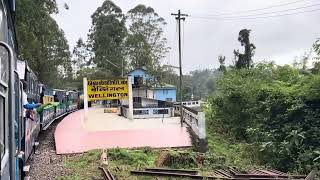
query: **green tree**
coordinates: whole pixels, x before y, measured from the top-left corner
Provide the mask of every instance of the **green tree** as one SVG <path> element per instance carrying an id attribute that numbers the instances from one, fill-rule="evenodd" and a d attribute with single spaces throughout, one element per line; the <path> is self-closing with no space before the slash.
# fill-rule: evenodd
<path id="1" fill-rule="evenodd" d="M 318 56 L 320 56 L 320 39 L 319 39 L 314 43 L 313 47 Z"/>
<path id="2" fill-rule="evenodd" d="M 256 48 L 254 44 L 250 43 L 250 31 L 252 31 L 247 29 L 243 29 L 239 32 L 238 41 L 242 44 L 240 45 L 245 47 L 245 51 L 244 54 L 242 54 L 238 51 L 240 50 L 234 50 L 234 54 L 237 59 L 236 60 L 235 66 L 239 69 L 244 68 L 250 68 L 252 64 L 252 58 L 254 54 L 254 52 Z"/>
<path id="3" fill-rule="evenodd" d="M 314 60 L 317 60 L 313 63 L 314 67 L 312 68 L 312 72 L 318 74 L 320 71 L 320 61 L 319 63 L 320 57 L 320 39 L 318 39 L 313 45 L 314 51 L 317 55 L 317 57 L 314 57 Z"/>
<path id="4" fill-rule="evenodd" d="M 165 20 L 156 13 L 153 8 L 144 6 L 140 4 L 128 11 L 128 15 L 129 30 L 128 37 L 126 43 L 127 45 L 128 57 L 130 60 L 130 64 L 132 68 L 136 68 L 145 67 L 152 75 L 156 76 L 162 69 L 160 63 L 160 59 L 164 58 L 169 49 L 167 46 L 167 39 L 163 35 L 163 26 L 166 24 Z"/>
<path id="5" fill-rule="evenodd" d="M 71 69 L 69 47 L 63 31 L 59 27 L 55 21 L 50 15 L 54 13 L 58 13 L 58 9 L 55 0 L 19 0 L 17 2 L 16 29 L 19 48 L 19 58 L 23 60 L 27 60 L 32 69 L 34 70 L 41 82 L 51 86 L 58 86 L 57 78 L 64 78 L 70 75 Z M 63 70 L 63 74 L 59 73 L 61 69 Z"/>
<path id="6" fill-rule="evenodd" d="M 226 68 L 225 63 L 226 57 L 221 55 L 220 56 L 219 54 L 218 59 L 220 65 L 218 69 L 220 71 L 224 71 L 222 72 L 226 71 Z"/>
<path id="7" fill-rule="evenodd" d="M 90 58 L 91 56 L 90 51 L 88 51 L 87 45 L 83 42 L 82 38 L 79 38 L 77 42 L 76 41 L 76 45 L 73 50 L 73 58 L 72 63 L 77 65 L 78 67 L 82 68 L 86 66 L 90 65 Z"/>
<path id="8" fill-rule="evenodd" d="M 76 45 L 73 50 L 72 57 L 72 63 L 75 70 L 81 70 L 81 69 L 86 67 L 90 65 L 91 63 L 92 58 L 92 54 L 91 51 L 88 50 L 87 43 L 86 45 L 84 41 L 83 43 L 82 37 L 81 39 L 80 37 L 76 43 Z M 79 76 L 79 72 L 75 72 L 73 73 L 77 73 L 73 75 L 75 76 Z"/>
<path id="9" fill-rule="evenodd" d="M 127 35 L 127 30 L 125 24 L 125 17 L 120 8 L 110 0 L 106 0 L 94 13 L 91 17 L 92 19 L 92 25 L 88 36 L 88 47 L 93 54 L 93 61 L 97 66 L 98 68 L 111 70 L 113 76 L 121 76 L 122 68 L 125 67 L 126 54 L 125 52 L 124 41 Z"/>

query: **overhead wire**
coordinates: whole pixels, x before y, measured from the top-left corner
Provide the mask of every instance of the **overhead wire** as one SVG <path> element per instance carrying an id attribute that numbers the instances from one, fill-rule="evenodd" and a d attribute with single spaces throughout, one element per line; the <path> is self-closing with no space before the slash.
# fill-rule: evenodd
<path id="1" fill-rule="evenodd" d="M 320 3 L 316 4 L 314 4 L 306 6 L 293 8 L 283 10 L 273 11 L 261 13 L 255 14 L 244 15 L 238 16 L 233 16 L 217 17 L 218 18 L 229 19 L 238 18 L 247 17 L 256 16 L 267 15 L 272 14 L 285 12 L 298 10 L 303 9 L 305 9 L 313 7 L 320 6 Z M 210 17 L 212 16 L 207 16 Z"/>
<path id="2" fill-rule="evenodd" d="M 295 0 L 297 1 L 283 3 L 275 5 L 273 5 L 261 8 L 253 9 L 238 11 L 223 13 L 209 14 L 207 15 L 214 16 L 220 16 L 225 15 L 240 14 L 244 13 L 260 11 L 274 8 L 286 6 L 290 5 L 295 4 L 306 1 L 311 1 L 309 0 Z"/>
<path id="3" fill-rule="evenodd" d="M 290 13 L 287 13 L 275 15 L 265 16 L 251 17 L 247 17 L 231 18 L 221 18 L 206 16 L 193 16 L 191 15 L 188 17 L 198 19 L 202 19 L 222 21 L 226 21 L 231 20 L 231 21 L 236 20 L 247 20 L 260 19 L 275 18 L 285 16 L 295 15 L 300 14 L 308 13 L 320 11 L 320 7 L 319 9 L 315 9 L 302 11 Z"/>

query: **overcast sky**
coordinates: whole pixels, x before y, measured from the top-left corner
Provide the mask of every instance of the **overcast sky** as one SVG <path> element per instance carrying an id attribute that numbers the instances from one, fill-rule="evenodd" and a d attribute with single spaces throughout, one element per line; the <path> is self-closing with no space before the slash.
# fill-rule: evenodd
<path id="1" fill-rule="evenodd" d="M 251 29 L 251 42 L 255 44 L 257 48 L 254 58 L 255 62 L 263 60 L 273 60 L 278 64 L 291 64 L 295 56 L 301 57 L 305 52 L 309 52 L 316 39 L 320 37 L 320 0 L 261 0 L 217 0 L 113 0 L 125 12 L 139 4 L 144 4 L 153 8 L 159 15 L 165 19 L 168 24 L 164 29 L 165 35 L 168 39 L 168 44 L 172 49 L 171 51 L 163 61 L 163 63 L 173 65 L 178 65 L 176 20 L 170 14 L 175 12 L 179 9 L 184 13 L 189 14 L 184 24 L 183 65 L 184 72 L 197 69 L 212 68 L 217 68 L 219 64 L 217 60 L 218 55 L 223 53 L 227 58 L 227 64 L 233 63 L 233 49 L 239 49 L 244 51 L 237 39 L 239 31 L 244 28 Z M 91 14 L 102 4 L 104 0 L 57 0 L 60 8 L 60 13 L 54 16 L 60 27 L 64 30 L 72 50 L 78 38 L 86 39 L 88 31 L 91 25 Z M 304 11 L 313 11 L 311 12 L 273 18 L 268 18 L 248 19 L 248 17 L 262 17 L 301 12 Z M 220 20 L 226 17 L 237 17 L 243 19 L 237 20 Z M 62 9 L 65 2 L 70 6 L 69 10 Z M 243 12 L 245 10 L 264 9 L 260 11 Z M 265 9 L 272 6 L 277 6 L 272 8 Z M 216 14 L 220 14 L 220 16 L 212 16 Z M 276 12 L 278 13 L 268 14 L 271 12 Z M 287 5 L 279 6 L 281 4 L 287 4 Z"/>

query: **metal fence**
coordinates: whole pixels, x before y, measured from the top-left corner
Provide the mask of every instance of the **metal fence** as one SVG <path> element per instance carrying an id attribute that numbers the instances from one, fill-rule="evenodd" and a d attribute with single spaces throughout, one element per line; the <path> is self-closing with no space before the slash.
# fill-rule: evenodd
<path id="1" fill-rule="evenodd" d="M 156 118 L 162 118 L 173 117 L 174 115 L 174 108 L 172 107 L 165 107 L 161 108 L 151 107 L 144 107 L 140 108 L 134 108 L 133 111 L 133 118 L 136 119 Z M 120 111 L 122 116 L 127 117 L 128 117 L 128 107 L 122 106 Z"/>

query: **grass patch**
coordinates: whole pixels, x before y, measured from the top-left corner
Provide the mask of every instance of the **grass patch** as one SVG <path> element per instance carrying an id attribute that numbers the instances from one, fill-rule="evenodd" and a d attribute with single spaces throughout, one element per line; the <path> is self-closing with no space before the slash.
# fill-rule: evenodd
<path id="1" fill-rule="evenodd" d="M 213 154 L 219 158 L 220 160 L 220 165 L 233 166 L 240 167 L 244 169 L 249 169 L 255 167 L 261 167 L 258 160 L 257 155 L 256 149 L 252 145 L 245 143 L 229 141 L 224 137 L 218 134 L 212 133 L 208 133 L 207 137 L 208 139 L 208 150 L 207 154 Z"/>
<path id="2" fill-rule="evenodd" d="M 89 152 L 77 155 L 70 157 L 67 158 L 64 163 L 64 167 L 71 171 L 73 175 L 63 177 L 59 177 L 56 179 L 61 180 L 74 180 L 101 179 L 101 173 L 99 169 L 98 169 L 101 150 L 94 150 Z"/>
<path id="3" fill-rule="evenodd" d="M 236 141 L 222 125 L 215 121 L 214 110 L 206 109 L 206 132 L 208 143 L 208 150 L 207 154 L 213 154 L 221 160 L 219 164 L 225 166 L 235 166 L 242 169 L 264 168 L 259 160 L 259 151 L 255 145 L 243 142 Z"/>
<path id="4" fill-rule="evenodd" d="M 209 152 L 202 154 L 192 151 L 192 149 L 177 149 L 163 150 L 147 148 L 139 149 L 108 149 L 108 167 L 112 174 L 118 179 L 130 179 L 134 180 L 143 179 L 157 179 L 153 177 L 131 176 L 130 171 L 135 170 L 142 170 L 148 167 L 162 167 L 178 169 L 195 169 L 200 171 L 204 175 L 210 175 L 210 172 L 215 169 L 220 169 L 229 166 L 236 166 L 245 169 L 254 167 L 258 167 L 254 155 L 255 154 L 250 145 L 242 143 L 233 144 L 220 136 L 209 132 L 208 139 Z M 101 150 L 94 150 L 89 152 L 66 158 L 64 165 L 72 174 L 68 176 L 56 178 L 59 180 L 76 180 L 99 179 L 103 179 L 101 169 L 98 169 L 100 162 Z"/>
<path id="5" fill-rule="evenodd" d="M 112 174 L 116 175 L 116 179 L 141 179 L 141 177 L 130 177 L 130 170 L 136 170 L 147 167 L 155 167 L 155 161 L 158 156 L 159 152 L 158 150 L 152 150 L 148 148 L 138 150 L 116 149 L 112 149 L 108 150 L 108 167 Z M 103 179 L 101 170 L 98 168 L 100 165 L 100 158 L 102 151 L 100 150 L 94 150 L 86 153 L 81 154 L 71 157 L 67 158 L 64 163 L 65 168 L 66 168 L 72 172 L 72 175 L 62 177 L 58 177 L 57 180 L 78 180 L 99 179 Z M 145 177 L 142 179 L 154 179 L 149 177 Z"/>
<path id="6" fill-rule="evenodd" d="M 119 179 L 141 179 L 142 177 L 134 177 L 130 175 L 130 171 L 135 170 L 141 170 L 142 168 L 151 167 L 155 167 L 155 161 L 159 154 L 159 150 L 152 150 L 149 148 L 144 148 L 146 149 L 137 150 L 115 149 L 108 150 L 109 170 L 113 173 L 111 174 L 116 174 L 116 178 Z M 143 177 L 144 180 L 145 179 L 153 179 L 155 178 L 149 177 Z"/>

